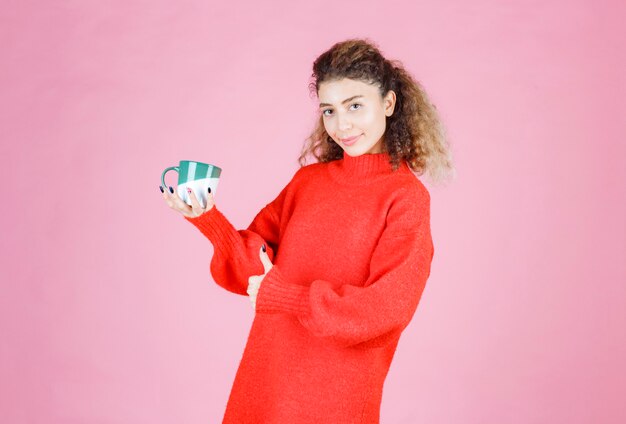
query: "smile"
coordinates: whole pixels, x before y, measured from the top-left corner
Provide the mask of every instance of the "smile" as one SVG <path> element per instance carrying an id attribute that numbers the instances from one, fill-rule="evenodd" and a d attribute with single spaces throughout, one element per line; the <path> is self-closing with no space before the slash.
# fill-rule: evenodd
<path id="1" fill-rule="evenodd" d="M 359 139 L 361 135 L 353 137 L 344 139 L 340 139 L 342 143 L 348 146 L 352 145 L 353 144 Z"/>

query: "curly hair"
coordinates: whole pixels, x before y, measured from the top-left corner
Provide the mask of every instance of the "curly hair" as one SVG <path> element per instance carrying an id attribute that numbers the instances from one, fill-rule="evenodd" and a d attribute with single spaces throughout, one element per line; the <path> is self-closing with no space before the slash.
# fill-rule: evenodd
<path id="1" fill-rule="evenodd" d="M 435 105 L 431 103 L 424 89 L 410 74 L 399 61 L 386 59 L 381 53 L 377 45 L 367 38 L 363 39 L 354 38 L 339 42 L 323 53 L 314 61 L 312 77 L 309 87 L 311 96 L 317 97 L 321 84 L 346 78 L 360 81 L 378 86 L 381 98 L 392 89 L 396 94 L 396 103 L 394 113 L 387 117 L 383 148 L 390 156 L 390 164 L 393 170 L 397 169 L 401 160 L 405 160 L 411 169 L 419 175 L 428 172 L 433 182 L 438 183 L 457 174 L 453 166 L 444 128 L 441 123 Z M 327 162 L 343 158 L 343 149 L 330 136 L 325 129 L 321 113 L 313 130 L 307 138 L 298 161 L 302 167 L 306 164 L 305 157 L 311 154 L 320 162 Z"/>

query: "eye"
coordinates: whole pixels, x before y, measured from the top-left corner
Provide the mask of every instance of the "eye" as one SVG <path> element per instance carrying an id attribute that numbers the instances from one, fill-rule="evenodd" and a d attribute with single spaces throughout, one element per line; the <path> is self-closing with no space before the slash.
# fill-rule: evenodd
<path id="1" fill-rule="evenodd" d="M 322 111 L 322 115 L 325 116 L 331 116 L 325 113 L 333 110 L 331 109 L 326 109 Z M 359 106 L 359 110 L 362 105 L 358 103 L 354 103 L 349 106 Z M 357 110 L 356 109 L 352 109 L 355 110 Z"/>

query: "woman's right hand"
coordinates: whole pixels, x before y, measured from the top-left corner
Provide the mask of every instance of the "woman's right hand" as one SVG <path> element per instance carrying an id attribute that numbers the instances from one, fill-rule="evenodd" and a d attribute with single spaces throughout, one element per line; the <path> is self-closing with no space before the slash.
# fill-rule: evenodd
<path id="1" fill-rule="evenodd" d="M 197 217 L 213 208 L 215 204 L 213 194 L 209 191 L 207 194 L 207 204 L 205 208 L 202 208 L 193 190 L 188 189 L 189 194 L 192 205 L 190 206 L 185 203 L 171 187 L 169 187 L 169 191 L 161 186 L 162 195 L 169 207 L 179 212 L 183 215 L 190 218 Z"/>

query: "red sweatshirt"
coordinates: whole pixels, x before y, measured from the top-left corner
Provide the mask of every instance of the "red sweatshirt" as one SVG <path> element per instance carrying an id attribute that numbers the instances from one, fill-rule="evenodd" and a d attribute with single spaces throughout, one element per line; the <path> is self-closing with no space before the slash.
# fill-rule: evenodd
<path id="1" fill-rule="evenodd" d="M 215 246 L 210 269 L 215 282 L 230 292 L 247 296 L 248 277 L 265 273 L 259 254 L 264 242 L 273 266 L 263 279 L 257 296 L 255 316 L 227 404 L 223 423 L 302 424 L 378 423 L 383 387 L 401 333 L 412 319 L 428 278 L 434 251 L 430 229 L 430 194 L 404 161 L 394 173 L 387 152 L 352 157 L 344 153 L 343 159 L 325 163 L 313 163 L 300 168 L 275 199 L 264 207 L 246 230 L 236 230 L 216 206 L 198 217 L 186 219 L 197 227 Z"/>

